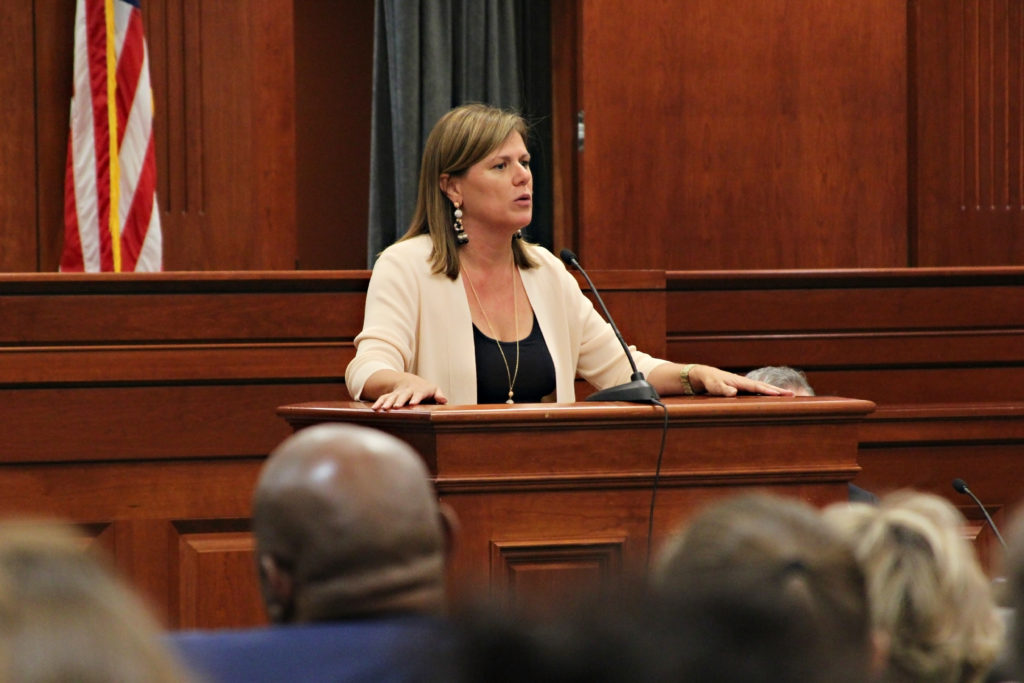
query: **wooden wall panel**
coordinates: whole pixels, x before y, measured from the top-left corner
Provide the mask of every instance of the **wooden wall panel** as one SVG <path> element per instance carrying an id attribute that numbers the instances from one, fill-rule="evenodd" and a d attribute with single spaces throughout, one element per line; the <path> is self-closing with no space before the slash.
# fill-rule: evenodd
<path id="1" fill-rule="evenodd" d="M 524 608 L 565 604 L 567 587 L 571 587 L 581 595 L 591 594 L 602 587 L 607 588 L 621 580 L 624 550 L 627 542 L 625 535 L 607 538 L 552 539 L 542 541 L 527 541 L 511 542 L 491 541 L 490 586 L 495 593 L 504 597 L 510 607 Z"/>
<path id="2" fill-rule="evenodd" d="M 157 100 L 157 166 L 166 269 L 290 269 L 295 266 L 296 195 L 294 29 L 291 3 L 280 0 L 250 0 L 228 3 L 201 3 L 196 0 L 154 0 L 146 6 L 147 29 L 154 37 L 150 47 L 151 69 Z"/>
<path id="3" fill-rule="evenodd" d="M 589 274 L 628 345 L 658 357 L 663 357 L 665 352 L 665 337 L 662 332 L 665 328 L 665 275 L 659 271 L 600 271 L 587 269 Z M 582 290 L 586 293 L 603 319 L 604 314 L 585 279 L 573 271 Z"/>
<path id="4" fill-rule="evenodd" d="M 222 603 L 181 605 L 188 594 L 183 595 L 177 583 L 181 576 L 197 579 L 189 589 L 196 598 L 210 599 L 208 587 L 218 583 L 216 578 L 189 574 L 190 565 L 203 559 L 177 550 L 179 534 L 174 525 L 177 520 L 233 520 L 248 516 L 252 489 L 263 458 L 203 461 L 184 459 L 176 462 L 90 463 L 0 465 L 0 514 L 6 517 L 32 515 L 60 518 L 103 530 L 98 540 L 111 553 L 115 564 L 154 605 L 165 623 L 178 627 L 181 613 L 210 616 Z M 259 593 L 253 593 L 233 608 L 238 612 L 251 615 L 259 605 Z M 242 597 L 246 573 L 237 573 L 238 587 L 223 594 L 221 601 Z M 232 548 L 232 554 L 223 557 L 239 567 L 237 559 L 244 548 L 219 543 L 223 553 Z M 205 552 L 207 559 L 216 554 Z"/>
<path id="5" fill-rule="evenodd" d="M 915 146 L 916 162 L 913 213 L 915 266 L 1024 264 L 1024 5 L 1016 0 L 959 0 L 941 3 L 915 0 L 910 3 L 914 25 L 914 60 L 912 103 L 915 108 Z"/>
<path id="6" fill-rule="evenodd" d="M 812 273 L 669 274 L 667 295 L 668 353 L 673 360 L 706 362 L 743 372 L 762 365 L 789 365 L 802 368 L 818 393 L 869 399 L 879 404 L 1021 400 L 1024 369 L 1024 271 L 1018 268 L 991 269 L 916 269 L 843 271 Z"/>
<path id="7" fill-rule="evenodd" d="M 0 389 L 0 410 L 15 417 L 4 428 L 3 460 L 7 462 L 89 461 L 94 460 L 173 459 L 187 457 L 241 457 L 265 454 L 290 432 L 272 416 L 281 403 L 348 396 L 340 382 L 326 383 L 258 384 L 250 382 L 213 383 L 212 377 L 179 385 L 163 386 L 151 380 L 137 386 L 109 387 L 94 381 L 82 386 L 66 386 L 49 389 Z M 214 374 L 207 365 L 206 373 Z"/>
<path id="8" fill-rule="evenodd" d="M 297 203 L 297 267 L 305 270 L 328 268 L 361 269 L 367 267 L 367 245 L 374 25 L 374 3 L 363 0 L 334 0 L 331 4 L 294 1 L 295 20 Z"/>
<path id="9" fill-rule="evenodd" d="M 20 11 L 20 3 L 6 3 L 0 9 L 0 92 L 4 93 L 0 100 L 0 173 L 0 241 L 0 271 L 30 271 L 36 269 L 36 205 L 31 199 L 35 193 L 35 165 L 34 78 L 35 57 L 31 49 L 31 43 L 18 38 L 33 33 L 32 13 Z"/>
<path id="10" fill-rule="evenodd" d="M 327 292 L 297 293 L 221 293 L 216 296 L 189 293 L 111 294 L 98 293 L 92 296 L 65 293 L 51 296 L 6 294 L 0 301 L 0 312 L 9 324 L 0 333 L 0 342 L 14 343 L 26 341 L 42 342 L 69 341 L 91 344 L 110 341 L 114 332 L 118 341 L 156 345 L 188 341 L 198 343 L 212 339 L 222 342 L 256 340 L 267 343 L 293 337 L 300 331 L 319 330 L 320 334 L 304 341 L 330 341 L 362 325 L 362 310 L 347 305 L 351 294 Z M 67 310 L 74 310 L 79 319 L 72 329 L 68 329 Z M 31 323 L 32 339 L 24 339 L 25 328 L 13 323 Z"/>
<path id="11" fill-rule="evenodd" d="M 176 588 L 174 605 L 177 609 L 175 623 L 180 629 L 214 628 L 228 628 L 243 624 L 255 625 L 266 623 L 254 558 L 255 545 L 246 520 L 239 520 L 244 524 L 234 525 L 229 519 L 227 524 L 205 524 L 192 522 L 186 525 L 176 525 L 175 530 L 180 534 L 177 539 Z M 221 530 L 195 530 L 207 527 L 221 526 Z M 246 530 L 233 531 L 232 526 L 244 526 Z"/>
<path id="12" fill-rule="evenodd" d="M 646 2 L 641 11 L 633 0 L 582 2 L 582 106 L 586 116 L 586 140 L 581 159 L 580 254 L 591 267 L 691 269 L 812 268 L 902 266 L 906 264 L 906 11 L 904 5 L 886 0 L 853 3 L 831 0 L 797 3 L 706 0 L 683 3 Z"/>
<path id="13" fill-rule="evenodd" d="M 32 225 L 16 225 L 13 229 L 35 235 L 37 258 L 31 267 L 17 269 L 25 272 L 57 270 L 63 245 L 64 186 L 68 139 L 70 98 L 73 86 L 73 34 L 76 3 L 70 0 L 36 0 L 30 5 L 34 17 L 34 32 L 17 37 L 21 41 L 31 41 L 35 55 L 35 99 L 33 112 L 36 132 L 36 186 L 31 194 L 17 197 L 22 202 L 31 196 L 37 207 L 37 222 Z M 29 11 L 30 3 L 17 3 L 20 12 Z"/>
<path id="14" fill-rule="evenodd" d="M 113 555 L 115 563 L 152 602 L 171 626 L 243 626 L 264 622 L 253 569 L 248 524 L 252 488 L 265 455 L 292 431 L 275 413 L 278 406 L 302 401 L 347 398 L 342 374 L 353 352 L 352 339 L 361 327 L 367 272 L 301 275 L 262 274 L 50 275 L 0 276 L 0 412 L 4 437 L 0 452 L 0 515 L 54 515 L 86 526 Z"/>
<path id="15" fill-rule="evenodd" d="M 568 246 L 579 251 L 578 232 L 578 206 L 577 117 L 581 79 L 578 72 L 580 60 L 579 40 L 580 0 L 551 0 L 551 49 L 552 110 L 551 115 L 553 174 L 551 179 L 552 195 L 553 244 L 556 251 Z"/>
<path id="16" fill-rule="evenodd" d="M 1020 476 L 1020 464 L 1024 455 L 1024 406 L 1018 391 L 1018 401 L 971 405 L 961 403 L 881 407 L 862 424 L 858 459 L 863 469 L 855 480 L 858 485 L 881 494 L 899 488 L 910 488 L 930 492 L 950 499 L 966 516 L 975 532 L 974 542 L 980 556 L 988 567 L 999 567 L 999 562 L 989 562 L 1001 548 L 977 507 L 968 496 L 954 492 L 951 483 L 956 478 L 963 478 L 986 506 L 1000 529 L 1006 529 L 1014 514 L 1024 509 L 1024 484 Z"/>

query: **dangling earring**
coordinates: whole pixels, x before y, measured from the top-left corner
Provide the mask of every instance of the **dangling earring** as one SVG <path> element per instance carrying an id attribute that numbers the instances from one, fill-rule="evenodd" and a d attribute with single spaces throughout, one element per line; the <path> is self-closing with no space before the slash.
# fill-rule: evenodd
<path id="1" fill-rule="evenodd" d="M 469 237 L 465 234 L 462 219 L 463 213 L 458 203 L 454 203 L 454 226 L 455 238 L 458 245 L 464 245 L 469 241 Z"/>
<path id="2" fill-rule="evenodd" d="M 525 237 L 524 236 L 521 229 L 515 232 L 513 236 L 515 240 L 521 240 Z"/>

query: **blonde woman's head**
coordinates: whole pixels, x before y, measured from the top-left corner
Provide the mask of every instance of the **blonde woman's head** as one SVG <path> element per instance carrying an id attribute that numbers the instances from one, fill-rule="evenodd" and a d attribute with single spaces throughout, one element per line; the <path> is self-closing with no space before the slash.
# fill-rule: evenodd
<path id="1" fill-rule="evenodd" d="M 528 127 L 523 117 L 516 112 L 478 103 L 470 103 L 452 109 L 438 120 L 428 137 L 423 151 L 415 211 L 410 228 L 402 239 L 428 233 L 433 245 L 432 265 L 435 272 L 443 272 L 453 280 L 459 273 L 459 247 L 454 234 L 454 207 L 441 188 L 441 176 L 459 176 L 499 147 L 514 133 L 519 134 L 525 144 L 528 136 Z M 516 240 L 512 243 L 517 265 L 523 269 L 534 265 L 527 256 L 520 242 Z"/>
<path id="2" fill-rule="evenodd" d="M 964 518 L 952 504 L 938 496 L 902 490 L 884 497 L 879 505 L 838 503 L 826 509 L 824 517 L 844 535 L 865 571 L 873 629 L 887 645 L 888 653 L 884 676 L 887 681 L 969 682 L 981 680 L 1002 649 L 1003 629 L 988 581 L 968 540 L 963 536 Z"/>
<path id="3" fill-rule="evenodd" d="M 89 541 L 64 524 L 34 522 L 9 522 L 0 524 L 0 680 L 21 683 L 42 683 L 55 681 L 145 683 L 179 683 L 190 678 L 162 641 L 162 630 L 140 598 L 111 569 L 103 558 L 87 548 Z"/>

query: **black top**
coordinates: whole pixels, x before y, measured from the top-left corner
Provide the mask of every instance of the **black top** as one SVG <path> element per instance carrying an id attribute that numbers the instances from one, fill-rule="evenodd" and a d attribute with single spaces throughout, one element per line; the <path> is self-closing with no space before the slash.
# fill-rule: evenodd
<path id="1" fill-rule="evenodd" d="M 516 372 L 516 342 L 497 342 L 483 333 L 473 324 L 477 379 L 477 400 L 478 404 L 503 403 L 508 400 L 509 375 Z M 534 315 L 531 333 L 524 339 L 519 341 L 519 368 L 515 383 L 513 400 L 517 403 L 535 403 L 555 391 L 556 383 L 554 366 L 539 324 Z M 508 371 L 498 347 L 500 343 L 508 364 Z"/>

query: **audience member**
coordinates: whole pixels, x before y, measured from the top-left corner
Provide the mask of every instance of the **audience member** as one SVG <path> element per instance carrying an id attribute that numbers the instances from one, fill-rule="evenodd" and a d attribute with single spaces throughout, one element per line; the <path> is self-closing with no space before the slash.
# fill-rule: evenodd
<path id="1" fill-rule="evenodd" d="M 311 622 L 398 613 L 443 613 L 445 605 L 445 563 L 453 525 L 449 511 L 439 506 L 425 466 L 416 452 L 402 440 L 375 430 L 352 425 L 326 424 L 303 429 L 280 444 L 267 460 L 257 484 L 253 505 L 253 530 L 256 540 L 256 558 L 268 615 L 273 622 Z"/>
<path id="2" fill-rule="evenodd" d="M 792 611 L 773 594 L 749 584 L 733 587 L 721 582 L 710 592 L 685 591 L 669 599 L 639 591 L 621 591 L 610 594 L 595 594 L 567 609 L 547 614 L 543 618 L 505 609 L 486 609 L 456 616 L 456 645 L 446 652 L 431 680 L 449 683 L 534 683 L 541 682 L 582 683 L 770 683 L 864 680 L 853 676 L 832 676 L 827 663 L 808 675 L 806 648 L 808 620 L 794 619 Z"/>
<path id="3" fill-rule="evenodd" d="M 873 628 L 886 653 L 882 682 L 919 682 L 966 683 L 982 680 L 1000 653 L 1004 629 L 994 602 L 989 581 L 985 577 L 970 543 L 962 536 L 964 518 L 951 503 L 935 495 L 900 490 L 882 498 L 880 505 L 838 504 L 826 508 L 825 517 L 844 537 L 863 567 L 866 576 Z"/>
<path id="4" fill-rule="evenodd" d="M 1019 615 L 1024 614 L 1024 507 L 1017 514 L 1010 535 L 1006 563 L 1006 585 L 1008 605 L 1012 611 L 1010 634 L 1007 642 L 1008 657 L 1016 676 L 1016 680 L 1024 681 L 1024 619 Z"/>
<path id="5" fill-rule="evenodd" d="M 865 681 L 870 675 L 873 651 L 869 636 L 868 610 L 863 574 L 851 551 L 812 505 L 759 492 L 721 500 L 708 506 L 663 547 L 653 578 L 653 590 L 680 611 L 688 661 L 683 663 L 690 675 L 680 680 L 761 681 Z"/>
<path id="6" fill-rule="evenodd" d="M 9 683 L 53 683 L 65 681 L 83 683 L 180 683 L 190 680 L 190 676 L 161 640 L 161 629 L 142 601 L 108 566 L 102 557 L 86 549 L 87 540 L 63 524 L 36 522 L 10 522 L 0 525 L 0 680 Z"/>
<path id="7" fill-rule="evenodd" d="M 455 517 L 439 504 L 424 463 L 414 450 L 403 441 L 373 429 L 351 425 L 325 424 L 304 429 L 286 439 L 271 453 L 260 475 L 253 498 L 253 529 L 257 567 L 267 613 L 274 626 L 268 629 L 174 634 L 174 643 L 199 672 L 218 682 L 301 680 L 307 683 L 318 681 L 422 681 L 426 652 L 444 642 L 445 568 Z"/>

